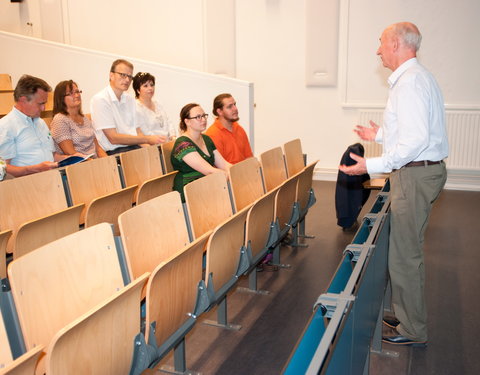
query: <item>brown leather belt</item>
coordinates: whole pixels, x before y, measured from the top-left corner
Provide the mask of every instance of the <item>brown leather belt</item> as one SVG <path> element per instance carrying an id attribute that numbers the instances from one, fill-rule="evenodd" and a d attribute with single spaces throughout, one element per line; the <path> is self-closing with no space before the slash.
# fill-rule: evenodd
<path id="1" fill-rule="evenodd" d="M 408 163 L 403 167 L 409 167 L 426 166 L 433 165 L 442 163 L 442 160 L 438 161 L 422 160 L 424 161 L 413 161 Z"/>

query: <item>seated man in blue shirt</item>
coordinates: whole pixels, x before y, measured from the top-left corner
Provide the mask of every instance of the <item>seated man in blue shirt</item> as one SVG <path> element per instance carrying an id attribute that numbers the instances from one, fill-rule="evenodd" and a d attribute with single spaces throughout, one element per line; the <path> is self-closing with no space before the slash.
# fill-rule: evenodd
<path id="1" fill-rule="evenodd" d="M 0 157 L 4 159 L 7 165 L 6 172 L 16 177 L 49 170 L 58 166 L 57 162 L 68 156 L 56 154 L 53 141 L 46 123 L 39 117 L 44 110 L 51 87 L 42 79 L 24 74 L 18 82 L 14 92 L 15 105 L 9 113 L 0 120 Z"/>

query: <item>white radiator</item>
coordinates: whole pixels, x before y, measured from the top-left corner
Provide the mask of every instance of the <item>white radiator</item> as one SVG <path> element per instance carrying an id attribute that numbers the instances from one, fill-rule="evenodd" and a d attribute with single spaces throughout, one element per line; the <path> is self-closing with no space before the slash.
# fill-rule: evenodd
<path id="1" fill-rule="evenodd" d="M 447 131 L 449 144 L 449 156 L 446 161 L 448 169 L 476 170 L 480 170 L 480 111 L 447 111 L 446 116 Z M 369 119 L 381 125 L 383 121 L 383 111 L 377 110 L 366 111 L 362 110 L 359 113 L 358 123 L 365 126 L 369 126 Z M 368 142 L 362 141 L 365 147 L 365 157 L 380 156 L 382 152 L 382 147 L 374 142 Z"/>

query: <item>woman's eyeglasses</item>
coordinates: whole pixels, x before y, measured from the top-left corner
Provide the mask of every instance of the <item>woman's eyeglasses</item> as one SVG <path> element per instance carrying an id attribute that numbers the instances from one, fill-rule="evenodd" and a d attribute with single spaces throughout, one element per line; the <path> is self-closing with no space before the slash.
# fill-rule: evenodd
<path id="1" fill-rule="evenodd" d="M 196 119 L 197 121 L 201 121 L 203 119 L 207 120 L 209 115 L 205 113 L 206 114 L 201 115 L 199 115 L 192 117 L 188 117 L 188 119 Z"/>
<path id="2" fill-rule="evenodd" d="M 73 96 L 77 94 L 82 94 L 82 90 L 73 90 L 75 91 L 67 92 L 63 95 L 65 96 Z"/>

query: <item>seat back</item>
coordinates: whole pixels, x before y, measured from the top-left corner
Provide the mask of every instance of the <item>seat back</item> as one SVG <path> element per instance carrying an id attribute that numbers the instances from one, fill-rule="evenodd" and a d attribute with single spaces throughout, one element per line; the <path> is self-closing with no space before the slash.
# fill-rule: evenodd
<path id="1" fill-rule="evenodd" d="M 292 224 L 291 221 L 293 206 L 296 201 L 296 191 L 298 179 L 298 175 L 293 175 L 295 176 L 291 177 L 281 185 L 277 192 L 275 200 L 275 210 L 274 217 L 278 220 L 281 231 L 288 224 Z"/>
<path id="2" fill-rule="evenodd" d="M 39 359 L 43 353 L 44 346 L 40 345 L 28 351 L 10 363 L 10 364 L 3 368 L 1 374 L 4 375 L 34 375 L 36 367 Z"/>
<path id="3" fill-rule="evenodd" d="M 13 251 L 13 255 L 14 259 L 24 255 L 35 249 L 79 230 L 80 215 L 84 207 L 82 203 L 47 216 L 27 222 L 21 225 L 15 237 L 15 243 Z"/>
<path id="4" fill-rule="evenodd" d="M 307 166 L 299 173 L 298 178 L 296 197 L 301 212 L 307 209 L 307 205 L 309 200 L 310 191 L 312 187 L 313 173 L 316 165 L 318 161 L 315 161 Z"/>
<path id="5" fill-rule="evenodd" d="M 262 170 L 266 191 L 270 191 L 275 188 L 282 184 L 287 178 L 287 172 L 286 172 L 282 149 L 279 147 L 272 149 L 265 152 L 260 155 L 260 159 Z"/>
<path id="6" fill-rule="evenodd" d="M 98 305 L 93 308 L 83 315 L 60 330 L 52 340 L 47 350 L 46 367 L 48 375 L 79 374 L 103 374 L 107 375 L 128 374 L 130 370 L 133 354 L 135 337 L 140 331 L 140 319 L 139 308 L 141 301 L 141 292 L 149 274 L 144 274 Z"/>
<path id="7" fill-rule="evenodd" d="M 121 165 L 126 186 L 140 185 L 144 182 L 150 179 L 163 175 L 162 165 L 160 159 L 160 152 L 158 146 L 151 146 L 149 147 L 145 147 L 120 154 Z"/>
<path id="8" fill-rule="evenodd" d="M 129 271 L 132 279 L 136 278 L 146 272 L 152 272 L 156 266 L 163 262 L 184 247 L 189 243 L 189 236 L 179 192 L 174 191 L 163 195 L 136 206 L 120 215 L 119 220 L 120 232 Z"/>
<path id="9" fill-rule="evenodd" d="M 12 293 L 27 351 L 38 345 L 48 345 L 54 334 L 60 329 L 80 316 L 105 299 L 109 297 L 124 286 L 122 275 L 111 227 L 104 223 L 75 233 L 48 244 L 13 261 L 8 268 L 8 274 Z"/>
<path id="10" fill-rule="evenodd" d="M 161 176 L 156 177 L 149 180 L 144 181 L 138 189 L 136 199 L 137 204 L 143 203 L 158 196 L 165 194 L 172 191 L 173 187 L 173 182 L 177 171 L 174 171 Z"/>
<path id="11" fill-rule="evenodd" d="M 245 245 L 247 245 L 250 241 L 252 256 L 255 257 L 267 244 L 269 236 L 270 225 L 274 222 L 275 197 L 276 197 L 277 190 L 273 190 L 266 194 L 255 202 L 250 209 L 246 218 Z"/>
<path id="12" fill-rule="evenodd" d="M 13 90 L 12 91 L 8 91 L 0 92 L 0 118 L 4 116 L 9 113 L 12 109 L 15 103 L 14 101 Z"/>
<path id="13" fill-rule="evenodd" d="M 284 144 L 283 149 L 284 149 L 285 161 L 286 166 L 288 175 L 290 177 L 299 172 L 305 167 L 304 156 L 302 150 L 301 143 L 300 139 L 295 139 Z"/>
<path id="14" fill-rule="evenodd" d="M 88 207 L 93 199 L 118 191 L 122 188 L 117 163 L 115 156 L 100 158 L 66 167 L 66 174 L 73 204 L 78 204 L 83 203 Z M 81 221 L 83 224 L 86 208 L 82 214 Z"/>
<path id="15" fill-rule="evenodd" d="M 11 352 L 10 345 L 5 325 L 3 317 L 0 310 L 0 369 L 6 366 L 12 362 L 13 362 L 13 357 Z"/>
<path id="16" fill-rule="evenodd" d="M 231 201 L 226 179 L 224 173 L 213 173 L 187 184 L 184 188 L 185 199 L 188 210 L 189 220 L 192 227 L 193 238 L 197 238 L 206 232 L 213 229 L 220 223 L 233 214 Z"/>
<path id="17" fill-rule="evenodd" d="M 13 91 L 13 88 L 11 76 L 8 74 L 3 73 L 1 74 L 0 75 L 0 91 Z"/>
<path id="18" fill-rule="evenodd" d="M 7 252 L 13 252 L 14 242 L 14 238 L 19 227 L 23 224 L 32 220 L 38 219 L 67 208 L 67 202 L 61 176 L 57 169 L 43 172 L 4 181 L 0 185 L 0 205 L 2 212 L 0 216 L 0 230 L 12 229 L 14 235 L 10 239 L 7 245 Z"/>
<path id="19" fill-rule="evenodd" d="M 137 187 L 138 186 L 134 185 L 124 189 L 93 199 L 87 209 L 85 216 L 85 227 L 90 227 L 105 222 L 113 225 L 114 236 L 119 236 L 118 221 L 118 216 L 132 207 L 132 200 Z"/>
<path id="20" fill-rule="evenodd" d="M 0 279 L 2 279 L 6 277 L 6 255 L 7 245 L 8 241 L 12 234 L 12 230 L 7 230 L 0 232 Z"/>
<path id="21" fill-rule="evenodd" d="M 208 275 L 212 274 L 213 285 L 213 289 L 216 294 L 235 276 L 238 268 L 240 256 L 240 252 L 245 240 L 245 224 L 249 206 L 226 220 L 216 227 L 209 239 L 207 246 L 207 257 L 206 273 L 207 285 L 210 280 Z"/>
<path id="22" fill-rule="evenodd" d="M 238 211 L 251 204 L 265 193 L 260 164 L 258 160 L 254 157 L 252 157 L 233 165 L 229 169 L 229 180 L 235 205 L 236 211 Z"/>
<path id="23" fill-rule="evenodd" d="M 152 323 L 156 322 L 155 336 L 158 346 L 163 343 L 184 324 L 189 317 L 188 313 L 194 313 L 197 294 L 197 286 L 202 277 L 202 268 L 203 254 L 206 244 L 211 232 L 207 232 L 196 240 L 182 248 L 158 265 L 152 273 L 147 285 L 146 304 L 146 341 L 148 342 L 152 333 L 149 328 Z"/>
<path id="24" fill-rule="evenodd" d="M 169 173 L 174 171 L 174 169 L 171 163 L 171 155 L 175 141 L 173 140 L 174 141 L 167 142 L 160 145 L 161 151 L 162 161 L 163 163 L 164 173 Z"/>

